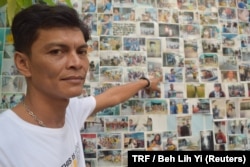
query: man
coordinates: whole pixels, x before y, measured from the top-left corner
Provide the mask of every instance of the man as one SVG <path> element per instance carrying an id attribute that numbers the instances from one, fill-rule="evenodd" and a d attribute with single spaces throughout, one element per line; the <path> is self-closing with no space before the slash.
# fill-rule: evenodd
<path id="1" fill-rule="evenodd" d="M 172 98 L 176 97 L 176 89 L 175 91 L 174 86 L 171 82 L 170 87 L 170 89 L 168 91 L 168 98 Z"/>
<path id="2" fill-rule="evenodd" d="M 219 119 L 220 117 L 219 118 L 220 112 L 220 111 L 218 107 L 216 106 L 218 105 L 215 105 L 212 110 L 213 114 L 213 118 L 215 119 Z"/>
<path id="3" fill-rule="evenodd" d="M 72 166 L 84 167 L 85 163 L 81 141 L 80 130 L 88 116 L 108 107 L 114 106 L 129 99 L 141 89 L 147 87 L 147 91 L 160 91 L 157 86 L 161 80 L 160 78 L 149 79 L 145 78 L 134 82 L 108 89 L 103 93 L 96 96 L 91 96 L 83 98 L 76 98 L 81 94 L 83 85 L 88 71 L 89 65 L 87 54 L 87 42 L 90 38 L 88 29 L 78 17 L 78 13 L 73 9 L 66 6 L 57 6 L 33 5 L 17 14 L 13 20 L 12 29 L 15 49 L 14 58 L 16 66 L 20 73 L 26 78 L 27 86 L 26 96 L 23 102 L 10 109 L 3 112 L 0 116 L 0 167 L 59 167 Z"/>
<path id="4" fill-rule="evenodd" d="M 190 136 L 190 130 L 187 124 L 185 123 L 187 122 L 183 122 L 182 126 L 180 128 L 180 136 Z"/>
<path id="5" fill-rule="evenodd" d="M 170 70 L 170 74 L 168 76 L 168 81 L 171 82 L 175 82 L 175 76 L 176 78 L 175 73 L 175 72 L 173 68 Z"/>
<path id="6" fill-rule="evenodd" d="M 219 83 L 215 83 L 214 86 L 214 91 L 213 91 L 209 93 L 209 97 L 216 98 L 225 97 L 225 93 L 223 92 L 221 88 L 221 84 Z"/>
<path id="7" fill-rule="evenodd" d="M 235 78 L 235 72 L 233 71 L 227 71 L 226 74 L 226 78 L 222 81 L 225 82 L 230 82 L 233 83 L 231 82 L 236 83 L 237 81 Z"/>

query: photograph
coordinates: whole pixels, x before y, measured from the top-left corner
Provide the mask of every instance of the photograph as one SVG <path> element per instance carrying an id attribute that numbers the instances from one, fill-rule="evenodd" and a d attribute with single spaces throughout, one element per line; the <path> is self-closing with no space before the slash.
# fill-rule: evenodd
<path id="1" fill-rule="evenodd" d="M 216 12 L 212 12 L 213 11 L 209 12 L 201 12 L 200 15 L 200 24 L 203 25 L 214 25 L 218 24 L 218 13 Z M 198 2 L 199 4 L 199 1 Z"/>
<path id="2" fill-rule="evenodd" d="M 146 39 L 144 38 L 140 38 L 128 37 L 124 37 L 123 40 L 123 50 L 128 51 L 145 51 L 146 49 Z"/>
<path id="3" fill-rule="evenodd" d="M 179 14 L 179 21 L 183 24 L 193 24 L 197 23 L 198 19 L 199 19 L 198 14 L 197 12 L 189 11 L 180 11 Z"/>
<path id="4" fill-rule="evenodd" d="M 190 83 L 186 84 L 186 88 L 187 98 L 205 98 L 205 84 L 200 83 L 196 83 L 190 84 L 192 83 L 188 84 Z"/>
<path id="5" fill-rule="evenodd" d="M 26 90 L 26 82 L 24 77 L 20 75 L 15 76 L 3 75 L 2 78 L 2 83 L 0 85 L 2 86 L 1 88 L 3 93 L 12 92 L 25 92 Z"/>
<path id="6" fill-rule="evenodd" d="M 230 119 L 234 118 L 239 117 L 239 112 L 236 111 L 239 111 L 239 106 L 237 105 L 238 103 L 238 99 L 229 99 L 231 100 L 226 100 L 226 115 L 228 119 Z"/>
<path id="7" fill-rule="evenodd" d="M 233 47 L 237 46 L 238 41 L 237 36 L 238 38 L 238 34 L 229 34 L 223 33 L 222 35 L 221 33 L 222 39 L 222 46 L 227 47 Z"/>
<path id="8" fill-rule="evenodd" d="M 25 96 L 25 94 L 23 93 L 2 93 L 1 95 L 0 93 L 1 99 L 0 109 L 6 109 L 15 107 L 15 106 L 24 100 Z"/>
<path id="9" fill-rule="evenodd" d="M 163 61 L 162 59 L 163 65 L 163 67 L 184 67 L 184 55 L 180 54 L 177 52 L 163 52 L 162 55 Z"/>
<path id="10" fill-rule="evenodd" d="M 115 67 L 111 66 L 109 67 L 100 67 L 100 82 L 123 82 L 123 68 L 121 67 Z"/>
<path id="11" fill-rule="evenodd" d="M 125 7 L 113 7 L 113 21 L 136 21 L 131 18 L 134 17 L 135 17 L 135 12 L 133 8 Z"/>
<path id="12" fill-rule="evenodd" d="M 199 136 L 192 136 L 188 137 L 184 137 L 178 138 L 178 150 L 176 151 L 200 151 L 200 147 L 199 140 L 200 140 Z"/>
<path id="13" fill-rule="evenodd" d="M 219 18 L 222 20 L 230 20 L 232 21 L 237 19 L 237 13 L 236 8 L 224 7 L 220 7 L 218 8 Z"/>
<path id="14" fill-rule="evenodd" d="M 96 167 L 97 165 L 97 163 L 95 159 L 91 159 L 90 157 L 90 159 L 86 158 L 85 161 L 85 166 L 88 167 Z"/>
<path id="15" fill-rule="evenodd" d="M 185 58 L 197 58 L 198 56 L 198 41 L 196 39 L 192 40 L 185 40 L 184 38 L 184 52 Z"/>
<path id="16" fill-rule="evenodd" d="M 193 39 L 201 37 L 200 36 L 200 25 L 196 24 L 184 24 L 180 25 L 180 37 L 185 38 L 189 38 Z"/>
<path id="17" fill-rule="evenodd" d="M 112 28 L 112 16 L 113 18 L 112 14 L 100 14 L 98 15 L 97 28 L 97 35 L 113 35 Z"/>
<path id="18" fill-rule="evenodd" d="M 157 0 L 157 3 L 156 4 L 158 8 L 168 8 L 169 9 L 173 8 L 177 8 L 177 4 L 176 1 L 168 0 Z"/>
<path id="19" fill-rule="evenodd" d="M 116 36 L 132 36 L 134 35 L 135 37 L 136 33 L 136 24 L 134 23 L 128 22 L 130 23 L 124 22 L 113 22 L 112 29 L 113 27 L 113 35 Z"/>
<path id="20" fill-rule="evenodd" d="M 207 53 L 216 53 L 220 52 L 221 48 L 221 41 L 216 39 L 216 40 L 207 39 L 203 39 L 202 42 L 202 46 L 203 52 Z M 218 57 L 217 60 L 218 62 Z M 210 54 L 212 55 L 214 54 Z M 209 56 L 208 54 L 207 56 Z"/>
<path id="21" fill-rule="evenodd" d="M 83 14 L 85 12 L 93 13 L 96 12 L 97 4 L 96 5 L 96 0 L 90 0 L 86 1 L 82 1 L 82 7 L 83 5 L 82 10 Z"/>
<path id="22" fill-rule="evenodd" d="M 128 52 L 123 52 L 122 55 L 124 62 L 124 66 L 127 67 L 135 66 L 138 67 L 146 67 L 147 60 L 147 56 L 146 52 L 136 51 L 138 52 L 134 51 L 130 51 Z"/>
<path id="23" fill-rule="evenodd" d="M 135 81 L 141 78 L 142 77 L 147 75 L 147 68 L 145 67 L 131 66 L 133 67 L 124 68 L 124 82 L 130 82 Z"/>
<path id="24" fill-rule="evenodd" d="M 238 32 L 238 23 L 236 22 L 231 22 L 222 20 L 220 23 L 221 25 L 221 32 L 224 33 L 233 33 L 237 34 Z"/>
<path id="25" fill-rule="evenodd" d="M 150 100 L 145 100 L 145 104 L 144 102 L 145 107 L 144 112 L 145 110 L 145 114 L 168 114 L 168 103 L 167 99 L 148 99 Z"/>
<path id="26" fill-rule="evenodd" d="M 121 52 L 115 51 L 101 51 L 100 54 L 101 52 L 100 57 L 100 66 L 122 66 L 123 62 L 123 58 L 121 54 L 119 53 Z"/>
<path id="27" fill-rule="evenodd" d="M 164 82 L 183 82 L 183 72 L 184 70 L 183 69 L 185 68 L 181 67 L 176 67 L 170 68 L 166 67 L 168 68 L 163 68 L 164 80 Z"/>
<path id="28" fill-rule="evenodd" d="M 146 139 L 147 145 L 145 146 L 147 146 L 146 150 L 149 151 L 161 151 L 163 150 L 162 146 L 162 142 L 161 137 L 162 139 L 162 134 L 160 133 L 147 133 L 146 135 Z"/>
<path id="29" fill-rule="evenodd" d="M 84 121 L 84 125 L 81 129 L 80 132 L 85 134 L 86 133 L 102 132 L 104 132 L 104 117 L 100 117 L 90 116 L 90 118 L 89 116 L 85 122 Z"/>
<path id="30" fill-rule="evenodd" d="M 248 141 L 249 140 L 247 136 L 245 135 L 238 134 L 236 135 L 228 135 L 229 144 L 228 142 L 227 146 L 228 145 L 227 147 L 229 151 L 235 151 L 235 150 L 239 151 L 239 150 L 243 151 L 247 151 L 249 150 L 249 146 Z"/>
<path id="31" fill-rule="evenodd" d="M 216 0 L 204 0 L 206 1 L 202 0 L 198 0 L 197 2 L 198 8 L 199 10 L 204 12 L 205 13 L 210 12 L 216 10 L 217 10 L 217 4 Z M 222 1 L 224 0 L 220 0 Z"/>
<path id="32" fill-rule="evenodd" d="M 2 65 L 2 73 L 1 73 L 2 75 L 7 77 L 7 76 L 9 77 L 19 75 L 21 75 L 16 66 L 14 63 L 13 59 L 3 58 L 3 59 L 1 58 L 2 63 L 1 67 Z"/>
<path id="33" fill-rule="evenodd" d="M 161 73 L 163 72 L 162 69 L 162 61 L 161 63 L 160 59 L 158 59 L 148 58 L 147 61 L 147 68 L 148 76 L 153 78 L 157 77 L 159 77 L 157 78 L 162 77 L 163 74 Z"/>
<path id="34" fill-rule="evenodd" d="M 12 44 L 5 44 L 4 51 L 4 52 L 0 53 L 4 55 L 0 57 L 4 58 L 2 59 L 13 59 L 15 50 L 14 47 L 14 45 Z M 1 43 L 1 39 L 0 42 Z M 0 45 L 1 48 L 1 44 Z"/>
<path id="35" fill-rule="evenodd" d="M 218 38 L 220 34 L 218 33 L 220 32 L 218 27 L 217 26 L 205 25 L 201 27 L 201 38 L 208 39 L 216 39 Z"/>
<path id="36" fill-rule="evenodd" d="M 99 80 L 99 70 L 100 64 L 99 59 L 89 59 L 89 70 L 87 75 L 86 82 L 98 82 Z"/>
<path id="37" fill-rule="evenodd" d="M 192 136 L 192 126 L 191 124 L 192 120 L 192 116 L 178 116 L 177 118 L 176 116 L 177 122 L 177 127 L 178 137 L 181 137 Z"/>
<path id="38" fill-rule="evenodd" d="M 186 82 L 190 82 L 194 83 L 195 82 L 199 82 L 199 68 L 198 61 L 193 59 L 185 59 L 185 80 Z"/>
<path id="39" fill-rule="evenodd" d="M 228 142 L 226 128 L 226 122 L 224 121 L 217 121 L 213 123 L 215 124 L 214 128 L 214 135 L 215 143 L 218 144 L 224 144 Z"/>
<path id="40" fill-rule="evenodd" d="M 109 50 L 118 51 L 120 50 L 122 46 L 122 42 L 121 37 L 117 36 L 100 36 L 100 50 Z"/>
<path id="41" fill-rule="evenodd" d="M 229 97 L 245 97 L 246 95 L 246 87 L 245 89 L 246 85 L 243 83 L 231 83 L 227 85 L 227 89 Z"/>
<path id="42" fill-rule="evenodd" d="M 170 99 L 169 101 L 170 105 L 169 103 L 170 109 L 170 114 L 189 114 L 190 104 L 189 99 L 181 99 L 177 98 L 179 99 Z"/>
<path id="43" fill-rule="evenodd" d="M 103 110 L 97 113 L 96 112 L 96 116 L 113 116 L 120 115 L 120 105 L 116 105 L 111 107 L 106 108 Z"/>
<path id="44" fill-rule="evenodd" d="M 226 92 L 224 91 L 226 91 L 223 84 L 219 83 L 207 83 L 206 86 L 208 87 L 206 87 L 208 91 L 207 92 L 209 98 L 225 98 L 226 96 Z"/>
<path id="45" fill-rule="evenodd" d="M 221 78 L 222 82 L 229 83 L 234 83 L 238 82 L 238 73 L 239 72 L 235 71 L 229 70 L 231 71 L 221 71 Z"/>
<path id="46" fill-rule="evenodd" d="M 125 133 L 123 134 L 124 139 L 123 142 L 124 140 L 123 147 L 124 149 L 135 150 L 133 149 L 137 150 L 140 149 L 145 148 L 145 143 L 144 132 L 135 132 L 133 133 Z"/>
<path id="47" fill-rule="evenodd" d="M 112 117 L 105 117 L 105 122 L 104 120 L 105 125 L 104 128 L 105 126 L 105 131 L 108 132 L 112 132 L 110 131 L 117 132 L 127 132 L 128 130 L 128 117 L 126 116 L 116 116 Z"/>
<path id="48" fill-rule="evenodd" d="M 120 166 L 122 162 L 120 161 L 122 161 L 121 150 L 98 150 L 97 153 L 97 160 L 98 166 L 104 166 L 102 167 L 113 166 Z"/>
<path id="49" fill-rule="evenodd" d="M 81 134 L 82 143 L 84 154 L 85 157 L 88 158 L 96 158 L 96 142 L 97 144 L 96 134 Z"/>
<path id="50" fill-rule="evenodd" d="M 175 38 L 169 37 L 171 38 L 165 38 L 165 46 L 166 48 L 163 47 L 164 51 L 169 50 L 175 51 L 179 51 L 180 47 L 180 39 L 179 38 Z"/>
<path id="51" fill-rule="evenodd" d="M 121 104 L 121 110 L 120 114 L 123 115 L 143 115 L 144 113 L 144 105 L 145 101 L 143 100 L 137 99 L 139 100 L 135 99 L 130 99 L 132 100 L 125 101 L 125 102 Z"/>
<path id="52" fill-rule="evenodd" d="M 178 146 L 177 133 L 174 131 L 164 131 L 166 132 L 162 132 L 162 143 L 163 151 L 177 151 L 178 148 L 176 147 Z"/>
<path id="53" fill-rule="evenodd" d="M 147 38 L 146 39 L 146 44 L 147 52 L 147 56 L 148 58 L 152 57 L 154 58 L 161 57 L 161 39 Z"/>
<path id="54" fill-rule="evenodd" d="M 98 58 L 99 56 L 99 50 L 100 44 L 99 37 L 95 36 L 92 36 L 92 39 L 91 39 L 87 42 L 88 46 L 88 54 L 90 58 Z"/>
<path id="55" fill-rule="evenodd" d="M 158 9 L 158 18 L 157 16 L 158 22 L 165 23 L 171 23 L 171 19 L 172 11 L 171 9 L 167 9 L 163 8 L 162 10 L 162 5 L 160 9 Z"/>
<path id="56" fill-rule="evenodd" d="M 212 113 L 210 111 L 211 106 L 210 104 L 210 100 L 208 99 L 200 99 L 194 98 L 196 99 L 191 99 L 188 101 L 193 114 L 208 114 Z"/>
<path id="57" fill-rule="evenodd" d="M 199 57 L 200 67 L 218 67 L 218 61 L 219 57 L 218 54 L 210 53 L 203 53 L 205 54 L 200 54 Z M 212 47 L 214 47 L 213 45 Z"/>
<path id="58" fill-rule="evenodd" d="M 248 64 L 244 64 L 246 63 L 242 64 L 239 64 L 238 69 L 239 77 L 240 81 L 250 81 L 250 65 Z"/>
<path id="59" fill-rule="evenodd" d="M 214 100 L 211 100 L 211 108 L 214 120 L 220 119 L 224 119 L 226 118 L 228 109 L 227 108 L 225 99 L 218 99 Z"/>
<path id="60" fill-rule="evenodd" d="M 250 108 L 249 103 L 250 105 L 250 99 L 249 98 L 247 99 L 242 98 L 244 99 L 240 99 L 239 103 L 240 111 L 240 118 L 250 118 Z"/>
<path id="61" fill-rule="evenodd" d="M 1 11 L 0 12 L 0 27 L 6 27 L 6 13 Z"/>
<path id="62" fill-rule="evenodd" d="M 139 22 L 139 28 L 140 26 L 139 31 L 141 33 L 138 33 L 142 36 L 156 36 L 156 30 L 155 32 L 156 26 L 157 26 L 155 22 L 149 22 L 141 21 L 143 22 Z"/>
<path id="63" fill-rule="evenodd" d="M 155 8 L 149 7 L 151 8 L 146 7 L 148 8 L 143 8 L 143 6 L 137 10 L 136 13 L 136 21 L 150 22 L 154 22 L 157 21 L 157 9 Z M 140 4 L 140 1 L 137 1 L 138 4 Z M 148 0 L 147 2 L 149 2 Z"/>
<path id="64" fill-rule="evenodd" d="M 203 68 L 205 67 L 201 68 L 200 69 L 200 81 L 204 83 L 218 82 L 219 81 L 218 74 L 218 69 L 216 68 L 209 67 Z"/>
<path id="65" fill-rule="evenodd" d="M 177 1 L 178 8 L 181 10 L 195 10 L 197 6 L 197 2 L 195 1 Z"/>
<path id="66" fill-rule="evenodd" d="M 179 25 L 177 24 L 167 24 L 159 23 L 159 36 L 162 37 L 179 37 L 180 32 L 179 31 Z"/>
<path id="67" fill-rule="evenodd" d="M 185 96 L 185 87 L 183 83 L 164 83 L 164 97 L 167 98 L 184 98 Z"/>
<path id="68" fill-rule="evenodd" d="M 109 149 L 121 149 L 121 134 L 119 133 L 98 133 L 97 136 L 96 140 L 97 148 L 98 149 L 104 150 Z"/>
<path id="69" fill-rule="evenodd" d="M 128 117 L 128 121 L 129 131 L 152 131 L 153 129 L 154 124 L 152 116 L 148 115 L 149 116 L 145 115 L 129 115 Z"/>
<path id="70" fill-rule="evenodd" d="M 85 14 L 85 13 L 81 16 L 83 20 L 83 24 L 84 23 L 88 26 L 89 30 L 90 31 L 92 35 L 97 35 L 97 14 L 91 13 L 89 13 Z"/>
<path id="71" fill-rule="evenodd" d="M 212 151 L 214 150 L 214 146 L 213 131 L 211 130 L 207 131 L 201 131 L 200 134 L 200 141 L 201 151 Z"/>

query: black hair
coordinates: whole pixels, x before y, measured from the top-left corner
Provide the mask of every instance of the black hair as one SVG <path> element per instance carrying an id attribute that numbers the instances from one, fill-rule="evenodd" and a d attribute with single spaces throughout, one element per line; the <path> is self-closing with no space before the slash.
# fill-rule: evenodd
<path id="1" fill-rule="evenodd" d="M 59 27 L 79 28 L 83 34 L 86 43 L 90 38 L 89 28 L 81 21 L 77 11 L 72 8 L 65 5 L 60 5 L 50 6 L 43 4 L 35 4 L 21 11 L 15 15 L 11 28 L 14 40 L 14 44 L 15 50 L 29 55 L 31 54 L 31 49 L 32 45 L 39 35 L 39 30 L 43 29 L 44 30 Z"/>

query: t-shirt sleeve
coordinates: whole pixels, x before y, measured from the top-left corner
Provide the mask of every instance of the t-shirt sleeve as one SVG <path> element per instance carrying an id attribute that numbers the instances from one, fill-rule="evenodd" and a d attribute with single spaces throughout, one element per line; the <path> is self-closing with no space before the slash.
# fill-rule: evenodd
<path id="1" fill-rule="evenodd" d="M 69 105 L 67 109 L 67 114 L 70 114 L 76 122 L 79 128 L 81 128 L 88 117 L 94 110 L 96 106 L 96 101 L 94 97 L 95 96 L 88 96 L 90 97 L 78 98 L 78 97 L 70 99 L 70 101 Z"/>

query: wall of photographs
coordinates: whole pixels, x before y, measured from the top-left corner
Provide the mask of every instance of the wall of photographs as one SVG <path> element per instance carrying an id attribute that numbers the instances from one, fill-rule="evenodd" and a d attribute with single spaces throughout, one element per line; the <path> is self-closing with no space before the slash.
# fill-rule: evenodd
<path id="1" fill-rule="evenodd" d="M 89 26 L 93 38 L 88 42 L 90 67 L 86 83 L 83 87 L 85 93 L 80 98 L 91 95 L 96 95 L 103 92 L 111 87 L 135 81 L 142 76 L 158 77 L 163 75 L 163 81 L 160 86 L 161 94 L 153 93 L 149 95 L 142 90 L 133 97 L 122 104 L 103 110 L 93 117 L 89 117 L 81 131 L 86 160 L 93 166 L 127 166 L 127 150 L 134 150 L 230 150 L 250 150 L 250 22 L 250 0 L 74 0 L 72 3 L 84 22 Z M 24 78 L 20 76 L 13 63 L 13 41 L 10 30 L 5 21 L 6 14 L 4 8 L 0 13 L 0 48 L 1 98 L 7 101 L 0 106 L 2 111 L 15 105 L 23 99 L 26 86 Z"/>

